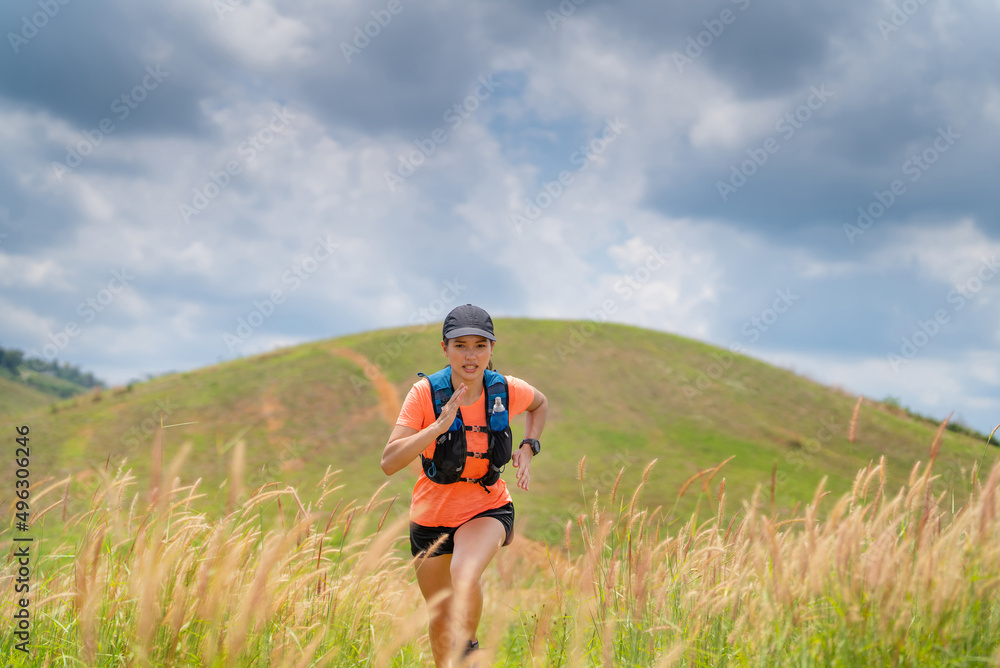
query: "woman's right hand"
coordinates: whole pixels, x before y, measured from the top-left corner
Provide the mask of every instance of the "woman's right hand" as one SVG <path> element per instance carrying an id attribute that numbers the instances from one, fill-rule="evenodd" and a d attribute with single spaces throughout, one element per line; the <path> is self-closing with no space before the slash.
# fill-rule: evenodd
<path id="1" fill-rule="evenodd" d="M 438 436 L 447 432 L 454 421 L 462 399 L 465 395 L 468 388 L 463 382 L 449 400 L 442 408 L 441 414 L 437 419 L 434 424 Z"/>

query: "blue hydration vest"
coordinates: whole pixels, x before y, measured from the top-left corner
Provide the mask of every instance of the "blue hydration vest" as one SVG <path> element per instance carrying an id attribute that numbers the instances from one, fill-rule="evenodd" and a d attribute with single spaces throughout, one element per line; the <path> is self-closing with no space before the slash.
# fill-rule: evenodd
<path id="1" fill-rule="evenodd" d="M 451 484 L 462 481 L 480 484 L 489 493 L 488 486 L 496 483 L 506 463 L 512 458 L 512 435 L 509 423 L 508 389 L 506 379 L 498 372 L 487 369 L 484 373 L 484 401 L 486 412 L 486 427 L 463 425 L 459 409 L 449 430 L 437 438 L 433 458 L 428 458 L 421 454 L 423 470 L 428 479 L 439 484 Z M 417 376 L 426 377 L 430 382 L 435 419 L 439 417 L 445 404 L 450 400 L 454 391 L 451 381 L 451 366 L 429 375 L 420 372 Z M 487 459 L 489 464 L 488 472 L 482 478 L 466 478 L 462 475 L 467 457 Z M 468 452 L 466 431 L 487 432 L 488 447 L 486 453 Z"/>

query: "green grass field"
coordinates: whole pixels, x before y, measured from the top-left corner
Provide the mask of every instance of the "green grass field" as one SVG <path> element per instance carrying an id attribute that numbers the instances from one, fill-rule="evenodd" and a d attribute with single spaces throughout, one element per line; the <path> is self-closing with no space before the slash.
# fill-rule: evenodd
<path id="1" fill-rule="evenodd" d="M 913 465 L 922 459 L 937 427 L 866 399 L 860 413 L 855 444 L 848 441 L 848 429 L 856 398 L 748 357 L 734 356 L 720 377 L 692 398 L 685 390 L 714 369 L 722 350 L 681 337 L 622 325 L 498 318 L 499 341 L 493 359 L 498 370 L 526 379 L 549 396 L 550 412 L 530 494 L 514 493 L 528 536 L 548 541 L 580 508 L 565 502 L 578 491 L 567 468 L 585 455 L 598 492 L 605 495 L 623 467 L 622 485 L 634 486 L 644 465 L 655 458 L 662 463 L 646 491 L 648 505 L 673 507 L 677 491 L 688 477 L 731 456 L 725 472 L 730 498 L 749 498 L 757 485 L 770 485 L 772 470 L 777 466 L 777 512 L 789 512 L 808 499 L 823 476 L 834 495 L 849 491 L 856 470 L 885 455 L 893 484 L 902 484 Z M 189 484 L 198 478 L 212 502 L 211 512 L 223 512 L 229 493 L 219 488 L 230 475 L 228 451 L 237 440 L 245 443 L 244 495 L 264 482 L 279 481 L 305 488 L 316 484 L 325 468 L 345 469 L 344 496 L 365 499 L 386 480 L 378 462 L 394 420 L 383 416 L 375 386 L 359 364 L 333 351 L 348 349 L 374 363 L 401 401 L 421 370 L 428 373 L 444 365 L 437 327 L 428 327 L 384 330 L 306 344 L 141 383 L 86 394 L 0 418 L 0 430 L 10 431 L 15 424 L 29 424 L 39 446 L 31 455 L 35 477 L 71 478 L 71 499 L 89 497 L 101 472 L 126 467 L 141 481 L 150 475 L 154 432 L 163 423 L 165 462 L 186 442 L 192 447 L 180 479 Z M 973 463 L 983 457 L 983 442 L 948 431 L 938 463 L 948 485 L 961 490 Z M 389 479 L 388 493 L 403 498 L 402 513 L 414 479 L 403 471 Z M 689 514 L 698 499 L 687 495 L 676 509 L 681 517 Z M 523 415 L 515 420 L 515 438 L 523 434 Z"/>
<path id="2" fill-rule="evenodd" d="M 997 665 L 1000 546 L 996 518 L 998 475 L 983 479 L 998 457 L 982 440 L 943 429 L 895 407 L 864 399 L 850 440 L 856 398 L 776 367 L 679 337 L 628 326 L 574 322 L 497 319 L 496 369 L 529 381 L 549 397 L 550 411 L 529 494 L 514 488 L 519 539 L 488 572 L 485 632 L 490 665 L 940 665 Z M 16 404 L 0 421 L 13 447 L 15 425 L 30 426 L 36 647 L 46 649 L 27 665 L 422 665 L 428 657 L 423 612 L 404 539 L 412 473 L 384 477 L 378 462 L 401 400 L 417 377 L 445 365 L 437 327 L 384 330 L 317 342 L 44 405 Z M 0 574 L 0 589 L 13 588 L 16 561 L 7 560 Z M 19 661 L 11 634 L 3 636 L 2 655 Z M 0 491 L 4 507 L 16 508 L 12 485 Z M 5 596 L 0 615 L 13 619 L 13 596 Z M 937 444 L 932 472 L 927 465 L 932 442 Z M 13 512 L 3 540 L 15 536 Z M 523 434 L 523 416 L 515 420 L 515 438 Z"/>

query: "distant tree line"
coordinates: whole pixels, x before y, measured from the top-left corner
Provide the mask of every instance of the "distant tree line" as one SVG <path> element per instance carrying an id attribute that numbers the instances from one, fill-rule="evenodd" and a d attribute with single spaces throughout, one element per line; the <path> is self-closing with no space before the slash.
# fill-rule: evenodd
<path id="1" fill-rule="evenodd" d="M 920 413 L 902 405 L 900 398 L 892 395 L 888 395 L 881 401 L 892 412 L 897 415 L 905 414 L 909 417 L 923 422 L 931 426 L 939 425 L 941 420 Z M 988 435 L 966 424 L 958 417 L 949 421 L 946 427 L 948 431 L 960 433 L 978 440 L 989 440 L 996 446 L 1000 446 L 1000 442 L 995 441 Z"/>
<path id="2" fill-rule="evenodd" d="M 15 376 L 19 374 L 18 370 L 23 360 L 24 356 L 22 351 L 14 349 L 5 349 L 0 346 L 0 368 L 6 369 Z"/>
<path id="3" fill-rule="evenodd" d="M 84 388 L 105 387 L 105 383 L 89 372 L 84 372 L 78 367 L 65 362 L 61 363 L 57 360 L 50 361 L 36 358 L 26 358 L 22 351 L 15 349 L 6 349 L 0 346 L 0 370 L 8 371 L 10 376 L 17 381 L 21 380 L 21 368 L 25 367 L 41 373 L 46 373 Z"/>

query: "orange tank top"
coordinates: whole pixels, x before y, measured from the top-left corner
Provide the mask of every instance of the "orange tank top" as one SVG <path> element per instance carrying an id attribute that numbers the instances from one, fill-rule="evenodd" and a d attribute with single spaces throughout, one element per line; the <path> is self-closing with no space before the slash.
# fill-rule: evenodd
<path id="1" fill-rule="evenodd" d="M 488 487 L 489 493 L 480 484 L 461 482 L 444 485 L 433 482 L 421 471 L 414 486 L 410 515 L 411 522 L 430 527 L 457 527 L 483 511 L 501 507 L 512 500 L 503 478 Z M 420 431 L 435 421 L 429 380 L 422 378 L 413 385 L 404 402 L 397 423 Z M 523 413 L 534 399 L 533 389 L 526 382 L 512 376 L 505 376 L 508 384 L 508 401 L 510 417 Z M 486 426 L 484 391 L 472 405 L 460 407 L 463 423 L 473 426 Z M 463 477 L 478 478 L 487 472 L 488 464 L 485 459 L 467 458 Z M 487 436 L 485 432 L 466 432 L 467 445 L 470 452 L 487 452 Z M 421 453 L 427 457 L 433 456 L 435 444 L 433 443 Z M 515 438 L 515 451 L 519 441 Z"/>

